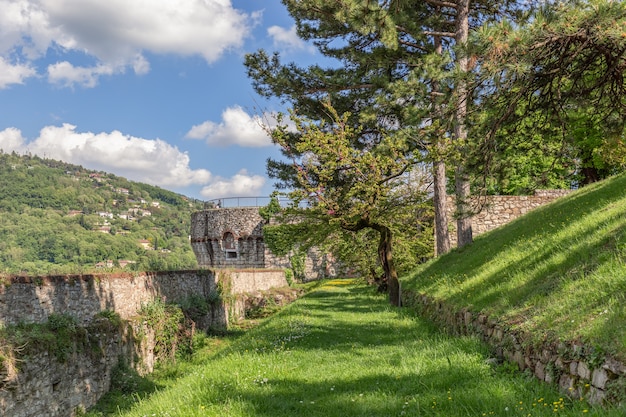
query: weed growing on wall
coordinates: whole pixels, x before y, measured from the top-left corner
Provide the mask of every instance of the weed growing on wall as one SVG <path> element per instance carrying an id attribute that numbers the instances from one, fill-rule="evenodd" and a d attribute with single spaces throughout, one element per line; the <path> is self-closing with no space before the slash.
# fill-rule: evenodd
<path id="1" fill-rule="evenodd" d="M 210 304 L 213 304 L 212 297 L 212 291 L 207 299 L 197 294 L 193 294 L 180 301 L 178 304 L 182 310 L 186 317 L 195 322 L 196 322 L 209 313 L 210 308 Z M 219 297 L 219 294 L 216 295 Z"/>
<path id="2" fill-rule="evenodd" d="M 289 258 L 295 278 L 298 280 L 303 280 L 305 277 L 305 270 L 306 252 L 299 248 L 294 249 L 293 255 Z"/>
<path id="3" fill-rule="evenodd" d="M 184 324 L 185 318 L 182 310 L 178 305 L 172 304 L 168 304 L 158 299 L 142 306 L 139 312 L 147 326 L 151 328 L 154 332 L 154 354 L 158 361 L 175 360 L 177 353 L 186 351 L 185 347 L 190 346 L 191 342 L 192 334 L 186 332 Z"/>

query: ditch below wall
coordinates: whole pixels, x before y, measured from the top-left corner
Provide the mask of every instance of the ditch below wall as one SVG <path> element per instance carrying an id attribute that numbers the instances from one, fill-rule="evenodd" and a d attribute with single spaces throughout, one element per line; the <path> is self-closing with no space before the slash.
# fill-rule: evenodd
<path id="1" fill-rule="evenodd" d="M 136 320 L 142 306 L 159 299 L 167 303 L 179 303 L 192 296 L 211 300 L 217 290 L 221 291 L 224 302 L 218 303 L 195 323 L 196 329 L 205 330 L 215 327 L 225 328 L 228 322 L 244 316 L 247 300 L 260 291 L 287 286 L 283 270 L 197 270 L 199 271 L 149 272 L 130 274 L 100 274 L 38 277 L 5 277 L 0 280 L 0 327 L 22 323 L 46 323 L 51 314 L 70 315 L 85 329 L 85 338 L 74 346 L 63 360 L 46 350 L 21 349 L 29 352 L 22 354 L 17 348 L 17 368 L 7 365 L 0 353 L 0 415 L 16 417 L 68 417 L 92 406 L 110 389 L 113 370 L 121 362 L 133 367 L 141 374 L 152 372 L 154 364 L 154 336 L 146 324 Z M 98 313 L 109 310 L 116 313 L 125 321 L 122 327 L 113 327 L 99 324 Z"/>
<path id="2" fill-rule="evenodd" d="M 426 295 L 404 292 L 402 301 L 403 305 L 416 309 L 421 315 L 430 319 L 453 334 L 464 335 L 476 335 L 491 346 L 498 360 L 505 360 L 518 366 L 519 370 L 528 372 L 541 381 L 558 386 L 563 393 L 575 399 L 584 398 L 592 404 L 600 404 L 626 398 L 626 367 L 623 363 L 592 348 L 573 341 L 546 341 L 540 344 L 533 343 L 530 335 L 512 329 L 506 324 L 481 313 L 472 312 L 467 309 L 457 310 L 440 301 L 431 298 Z"/>

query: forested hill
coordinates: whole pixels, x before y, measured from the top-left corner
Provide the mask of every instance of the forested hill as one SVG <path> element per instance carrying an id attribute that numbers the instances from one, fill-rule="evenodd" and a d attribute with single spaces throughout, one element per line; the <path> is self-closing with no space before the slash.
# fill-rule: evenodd
<path id="1" fill-rule="evenodd" d="M 191 212 L 202 208 L 202 202 L 150 185 L 135 182 L 107 173 L 88 170 L 83 167 L 34 156 L 0 153 L 0 273 L 25 273 L 30 274 L 91 272 L 98 269 L 153 270 L 196 268 L 197 264 L 188 240 Z"/>

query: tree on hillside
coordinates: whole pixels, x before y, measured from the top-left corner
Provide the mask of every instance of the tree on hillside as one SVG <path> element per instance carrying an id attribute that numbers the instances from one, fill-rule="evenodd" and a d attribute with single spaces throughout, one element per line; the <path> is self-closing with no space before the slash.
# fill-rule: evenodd
<path id="1" fill-rule="evenodd" d="M 485 57 L 482 69 L 482 77 L 476 85 L 483 91 L 489 91 L 489 95 L 483 98 L 485 105 L 492 109 L 491 118 L 487 120 L 484 139 L 478 154 L 490 157 L 503 143 L 498 141 L 499 131 L 518 127 L 530 114 L 542 116 L 536 123 L 538 127 L 558 130 L 561 155 L 575 163 L 583 184 L 598 180 L 626 167 L 626 145 L 624 141 L 626 118 L 626 3 L 607 0 L 574 1 L 546 3 L 534 17 L 530 24 L 519 27 L 508 21 L 483 29 L 477 38 L 478 52 Z"/>
<path id="2" fill-rule="evenodd" d="M 271 131 L 273 141 L 280 146 L 284 154 L 290 158 L 290 163 L 295 175 L 292 179 L 293 190 L 287 194 L 294 203 L 293 213 L 298 220 L 298 227 L 308 224 L 322 225 L 328 236 L 337 228 L 354 233 L 368 228 L 377 231 L 379 238 L 377 249 L 378 257 L 388 287 L 390 303 L 399 305 L 399 283 L 393 256 L 393 215 L 398 208 L 411 203 L 402 199 L 407 195 L 398 192 L 406 185 L 406 175 L 414 166 L 417 160 L 407 150 L 406 141 L 394 135 L 385 136 L 374 142 L 367 143 L 363 129 L 351 127 L 350 114 L 339 115 L 329 102 L 324 102 L 328 121 L 314 122 L 292 112 L 292 119 L 296 124 L 299 133 L 296 137 L 283 125 Z M 413 196 L 421 196 L 421 201 L 425 201 L 425 190 L 417 190 Z M 362 149 L 355 148 L 354 143 L 363 143 Z M 295 209 L 305 203 L 306 209 Z"/>

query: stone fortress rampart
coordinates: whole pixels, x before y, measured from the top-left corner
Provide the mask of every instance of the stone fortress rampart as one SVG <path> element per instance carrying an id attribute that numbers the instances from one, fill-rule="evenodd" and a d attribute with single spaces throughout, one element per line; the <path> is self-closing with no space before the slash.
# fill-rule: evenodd
<path id="1" fill-rule="evenodd" d="M 136 318 L 141 307 L 157 300 L 169 303 L 180 303 L 192 296 L 209 300 L 222 282 L 221 291 L 229 290 L 223 297 L 229 299 L 229 303 L 222 302 L 212 305 L 210 311 L 195 322 L 197 330 L 207 330 L 212 327 L 225 327 L 231 317 L 240 318 L 243 314 L 247 294 L 287 285 L 283 270 L 232 270 L 224 271 L 210 270 L 77 275 L 34 277 L 3 277 L 0 281 L 0 327 L 22 323 L 45 323 L 52 314 L 71 315 L 87 332 L 92 345 L 86 348 L 77 347 L 68 352 L 65 360 L 61 360 L 46 349 L 40 349 L 17 362 L 17 368 L 0 360 L 0 415 L 16 417 L 64 417 L 78 415 L 79 411 L 91 407 L 110 389 L 112 372 L 122 362 L 142 373 L 152 372 L 154 364 L 154 331 Z M 93 329 L 99 313 L 106 310 L 116 313 L 129 325 L 107 332 Z"/>
<path id="2" fill-rule="evenodd" d="M 473 197 L 470 201 L 470 205 L 475 213 L 471 219 L 473 235 L 477 236 L 491 230 L 504 225 L 525 214 L 534 209 L 549 203 L 572 192 L 572 190 L 559 190 L 536 190 L 533 195 L 521 196 L 494 195 L 478 197 Z M 456 247 L 457 243 L 455 215 L 456 206 L 456 198 L 450 194 L 447 198 L 447 214 L 449 222 L 450 239 L 452 247 Z"/>

